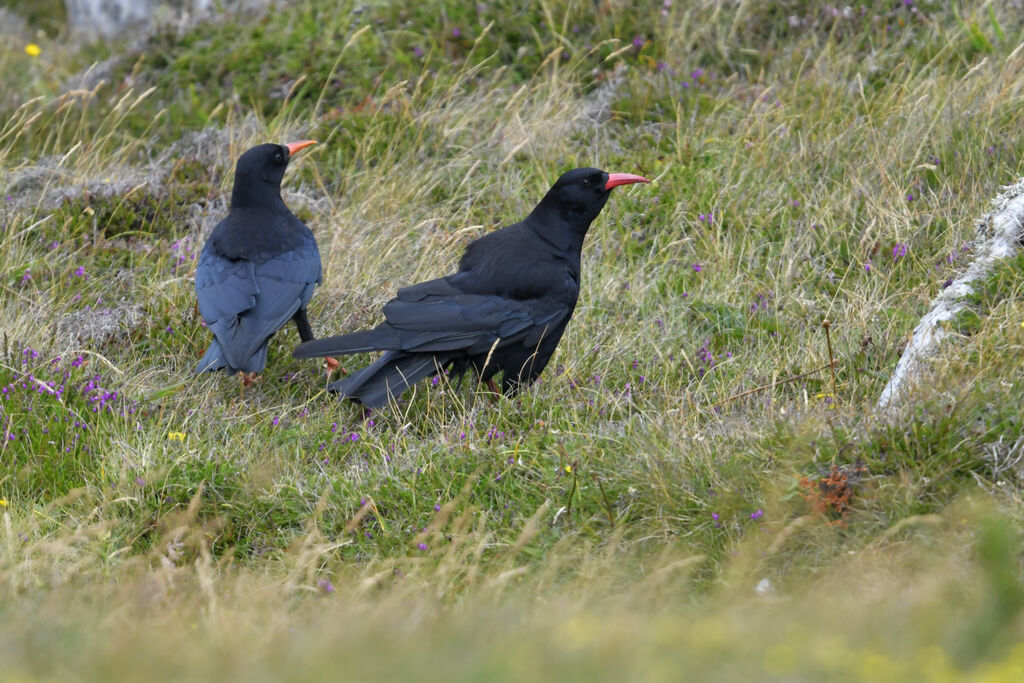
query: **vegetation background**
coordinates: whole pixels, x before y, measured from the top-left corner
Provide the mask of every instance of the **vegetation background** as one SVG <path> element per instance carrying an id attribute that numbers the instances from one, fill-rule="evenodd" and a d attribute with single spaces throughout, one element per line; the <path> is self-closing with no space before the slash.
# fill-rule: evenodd
<path id="1" fill-rule="evenodd" d="M 58 2 L 8 2 L 0 46 L 0 680 L 357 679 L 1024 680 L 1021 530 L 1024 256 L 1001 263 L 980 286 L 927 375 L 893 413 L 873 409 L 914 325 L 944 284 L 965 268 L 992 198 L 1024 172 L 1024 13 L 1019 2 L 886 2 L 868 3 L 567 0 L 403 3 L 300 0 L 125 33 L 122 40 L 89 42 L 68 31 Z M 319 237 L 326 275 L 309 311 L 318 335 L 372 325 L 398 286 L 449 272 L 468 240 L 522 217 L 562 171 L 581 164 L 648 175 L 654 183 L 617 191 L 587 237 L 581 303 L 552 363 L 536 386 L 510 401 L 441 380 L 370 416 L 323 393 L 323 369 L 290 358 L 294 329 L 276 335 L 263 381 L 243 394 L 235 377 L 190 375 L 209 338 L 195 310 L 192 272 L 205 235 L 224 214 L 235 158 L 251 144 L 318 138 L 288 169 L 284 199 Z"/>

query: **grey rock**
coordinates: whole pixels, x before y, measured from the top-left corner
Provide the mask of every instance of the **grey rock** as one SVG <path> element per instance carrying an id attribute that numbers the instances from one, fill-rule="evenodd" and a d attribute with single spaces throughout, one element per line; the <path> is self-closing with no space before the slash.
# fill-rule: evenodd
<path id="1" fill-rule="evenodd" d="M 14 12 L 3 7 L 0 7 L 0 36 L 26 41 L 30 38 L 31 33 L 26 21 L 19 15 Z"/>
<path id="2" fill-rule="evenodd" d="M 171 0 L 64 0 L 67 12 L 69 28 L 76 33 L 107 38 L 122 37 L 127 30 L 144 31 L 156 25 L 174 25 L 184 28 L 217 12 L 261 10 L 269 4 L 269 0 Z"/>
<path id="3" fill-rule="evenodd" d="M 57 322 L 57 335 L 60 341 L 71 346 L 82 345 L 91 348 L 98 348 L 105 344 L 126 339 L 129 333 L 143 322 L 143 310 L 140 305 L 123 300 L 112 308 L 79 310 L 61 317 Z"/>

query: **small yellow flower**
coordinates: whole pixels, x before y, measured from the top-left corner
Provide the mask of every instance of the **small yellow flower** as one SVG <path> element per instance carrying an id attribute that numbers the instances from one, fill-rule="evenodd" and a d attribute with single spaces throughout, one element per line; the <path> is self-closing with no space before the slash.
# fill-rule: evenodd
<path id="1" fill-rule="evenodd" d="M 26 44 L 24 49 L 25 53 L 32 57 L 38 57 L 41 53 L 41 48 L 37 44 L 33 43 Z"/>
<path id="2" fill-rule="evenodd" d="M 167 436 L 168 440 L 172 441 L 176 440 L 180 442 L 183 442 L 185 438 L 185 433 L 181 432 L 168 432 Z"/>
<path id="3" fill-rule="evenodd" d="M 565 473 L 567 473 L 567 474 L 572 472 L 572 467 L 569 465 L 565 465 L 564 468 Z"/>
<path id="4" fill-rule="evenodd" d="M 0 498 L 0 507 L 6 507 L 8 504 L 5 498 Z"/>

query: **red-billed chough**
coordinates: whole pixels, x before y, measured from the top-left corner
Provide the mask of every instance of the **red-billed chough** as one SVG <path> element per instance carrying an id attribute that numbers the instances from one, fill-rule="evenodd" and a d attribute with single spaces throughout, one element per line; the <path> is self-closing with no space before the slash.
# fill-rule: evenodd
<path id="1" fill-rule="evenodd" d="M 459 376 L 472 366 L 487 383 L 501 370 L 503 389 L 508 395 L 533 382 L 546 366 L 574 310 L 580 289 L 581 250 L 585 235 L 616 185 L 650 181 L 640 175 L 610 174 L 595 168 L 580 168 L 564 173 L 525 219 L 477 239 L 467 246 L 456 274 L 403 288 L 382 308 L 386 321 L 372 329 L 302 343 L 292 355 L 301 358 L 384 350 L 384 354 L 370 365 L 331 385 L 329 389 L 371 408 L 381 407 L 416 382 L 446 369 Z"/>
<path id="2" fill-rule="evenodd" d="M 306 140 L 285 145 L 263 144 L 247 150 L 237 162 L 228 215 L 214 227 L 202 251 L 194 278 L 199 311 L 215 338 L 196 367 L 195 372 L 223 369 L 230 373 L 241 372 L 247 387 L 266 366 L 269 338 L 291 319 L 295 322 L 302 342 L 314 339 L 306 315 L 306 308 L 316 285 L 321 282 L 321 260 L 316 241 L 310 229 L 291 213 L 281 198 L 280 185 L 291 156 L 316 141 Z"/>

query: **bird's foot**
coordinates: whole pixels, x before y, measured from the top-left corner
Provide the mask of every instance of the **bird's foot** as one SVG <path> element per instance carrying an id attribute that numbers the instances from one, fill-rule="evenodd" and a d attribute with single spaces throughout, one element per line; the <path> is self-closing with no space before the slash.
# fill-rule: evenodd
<path id="1" fill-rule="evenodd" d="M 324 367 L 328 375 L 340 367 L 340 363 L 335 358 L 331 357 L 326 357 L 324 360 Z M 346 374 L 343 368 L 341 373 Z"/>
<path id="2" fill-rule="evenodd" d="M 244 390 L 249 388 L 262 379 L 256 372 L 239 372 Z"/>

